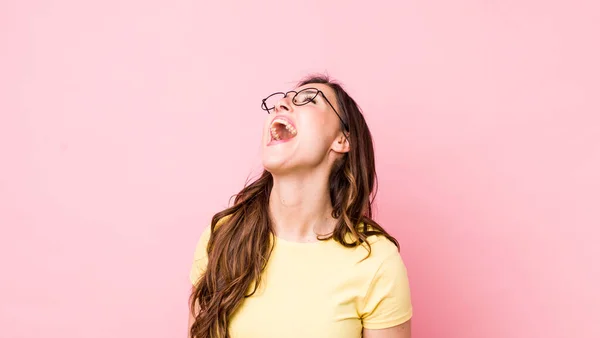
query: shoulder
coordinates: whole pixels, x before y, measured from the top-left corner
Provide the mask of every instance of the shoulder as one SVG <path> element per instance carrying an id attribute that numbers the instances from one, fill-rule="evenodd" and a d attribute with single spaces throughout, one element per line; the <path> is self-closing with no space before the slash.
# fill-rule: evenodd
<path id="1" fill-rule="evenodd" d="M 210 238 L 211 234 L 211 227 L 210 225 L 205 227 L 197 241 L 197 243 L 195 249 L 194 258 L 197 260 L 199 255 L 205 255 L 208 242 Z"/>
<path id="2" fill-rule="evenodd" d="M 383 259 L 390 255 L 395 255 L 395 254 L 399 255 L 399 249 L 393 241 L 383 235 L 372 235 L 367 237 L 367 241 L 371 248 L 371 255 L 379 259 Z"/>
<path id="3" fill-rule="evenodd" d="M 368 236 L 368 241 L 371 246 L 371 253 L 368 258 L 364 260 L 364 273 L 363 277 L 364 285 L 363 293 L 359 303 L 359 312 L 365 328 L 372 329 L 379 329 L 391 327 L 407 321 L 412 315 L 412 310 L 410 288 L 407 270 L 398 248 L 391 240 L 382 235 Z"/>
<path id="4" fill-rule="evenodd" d="M 367 237 L 366 241 L 359 246 L 354 248 L 356 266 L 356 270 L 367 285 L 377 284 L 379 280 L 383 279 L 399 284 L 407 284 L 407 277 L 408 273 L 399 248 L 393 240 L 382 234 L 374 234 Z M 359 227 L 360 232 L 365 227 Z"/>
<path id="5" fill-rule="evenodd" d="M 382 234 L 374 234 L 368 236 L 365 242 L 353 247 L 344 247 L 339 244 L 339 253 L 345 257 L 345 261 L 351 264 L 353 273 L 357 278 L 362 279 L 366 283 L 374 277 L 377 273 L 389 274 L 400 273 L 405 269 L 398 246 L 390 239 Z M 347 243 L 355 242 L 353 235 L 348 234 Z M 357 230 L 362 231 L 361 226 Z"/>
<path id="6" fill-rule="evenodd" d="M 368 255 L 367 261 L 371 264 L 375 264 L 376 265 L 392 257 L 400 257 L 399 247 L 389 238 L 382 234 L 374 234 L 368 236 L 364 242 L 356 248 L 356 251 L 362 254 Z M 358 231 L 361 232 L 365 230 L 365 226 L 361 223 L 358 227 Z M 369 225 L 366 230 L 373 230 Z"/>
<path id="7" fill-rule="evenodd" d="M 212 235 L 213 230 L 211 225 L 207 225 L 201 233 L 196 245 L 195 256 L 199 255 L 206 254 L 206 249 L 209 241 Z M 219 227 L 231 217 L 230 215 L 223 217 L 216 222 L 215 228 Z"/>
<path id="8" fill-rule="evenodd" d="M 205 272 L 206 266 L 208 262 L 208 251 L 207 253 L 208 244 L 212 235 L 212 226 L 208 224 L 201 233 L 194 250 L 192 268 L 190 272 L 190 279 L 192 283 L 196 283 L 199 277 Z M 230 216 L 225 216 L 218 221 L 215 228 L 223 224 Z"/>
<path id="9" fill-rule="evenodd" d="M 387 275 L 394 274 L 406 274 L 406 268 L 400 253 L 399 249 L 394 242 L 383 235 L 372 235 L 367 238 L 367 243 L 363 243 L 357 250 L 360 256 L 360 260 L 358 265 L 362 267 L 365 273 L 364 277 L 371 278 L 381 274 Z"/>

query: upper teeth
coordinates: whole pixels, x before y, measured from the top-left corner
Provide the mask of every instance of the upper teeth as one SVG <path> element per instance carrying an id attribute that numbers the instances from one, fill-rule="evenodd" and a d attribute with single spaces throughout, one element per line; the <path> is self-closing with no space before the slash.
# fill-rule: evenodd
<path id="1" fill-rule="evenodd" d="M 296 135 L 297 133 L 297 132 L 293 125 L 286 120 L 277 118 L 278 119 L 273 120 L 272 125 L 272 126 L 276 123 L 279 123 L 285 126 L 288 131 L 293 135 Z M 271 131 L 275 131 L 274 127 L 270 128 L 273 130 Z"/>

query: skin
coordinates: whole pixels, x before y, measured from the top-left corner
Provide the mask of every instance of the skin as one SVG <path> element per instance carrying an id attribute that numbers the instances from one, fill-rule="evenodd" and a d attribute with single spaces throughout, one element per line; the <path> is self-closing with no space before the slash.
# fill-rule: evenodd
<path id="1" fill-rule="evenodd" d="M 320 94 L 315 102 L 300 106 L 292 104 L 293 92 L 286 97 L 279 101 L 274 110 L 266 117 L 264 125 L 262 154 L 263 166 L 273 175 L 273 187 L 270 198 L 269 208 L 274 224 L 274 229 L 278 236 L 289 241 L 304 242 L 317 241 L 317 234 L 327 234 L 335 228 L 335 220 L 331 217 L 332 207 L 329 195 L 328 177 L 335 160 L 350 150 L 349 144 L 341 130 L 339 119 Z M 297 136 L 287 142 L 273 146 L 266 146 L 270 139 L 270 129 L 272 121 L 279 116 L 284 116 L 292 120 L 298 132 Z M 298 91 L 304 88 L 313 87 L 321 90 L 339 112 L 334 91 L 324 84 L 310 84 L 295 89 Z"/>
<path id="2" fill-rule="evenodd" d="M 262 165 L 273 175 L 273 187 L 270 197 L 269 209 L 277 236 L 288 241 L 303 242 L 315 242 L 319 234 L 328 234 L 334 229 L 336 220 L 331 217 L 332 207 L 329 195 L 328 178 L 334 161 L 350 150 L 350 146 L 341 129 L 338 117 L 320 94 L 314 102 L 298 107 L 291 102 L 294 93 L 290 93 L 287 97 L 279 101 L 265 120 L 262 141 Z M 267 145 L 271 139 L 270 132 L 272 121 L 279 116 L 284 116 L 292 120 L 298 132 L 293 139 L 287 142 L 271 146 Z M 409 321 L 391 328 L 374 330 L 363 329 L 363 338 L 411 338 L 411 325 Z M 340 111 L 334 91 L 325 84 L 310 84 L 296 88 L 296 92 L 308 87 L 320 89 L 338 111 Z M 194 318 L 190 312 L 189 325 L 193 324 Z"/>
<path id="3" fill-rule="evenodd" d="M 263 136 L 263 165 L 273 176 L 273 188 L 271 193 L 269 209 L 274 222 L 275 231 L 278 236 L 289 241 L 306 242 L 317 241 L 317 234 L 327 234 L 335 228 L 335 220 L 330 216 L 333 208 L 330 201 L 328 180 L 330 171 L 335 160 L 350 150 L 350 146 L 340 127 L 340 121 L 336 114 L 321 96 L 317 96 L 316 102 L 300 106 L 292 105 L 293 92 L 281 100 L 265 121 Z M 284 115 L 292 119 L 299 134 L 289 142 L 269 147 L 271 121 L 279 115 Z M 405 323 L 387 329 L 363 329 L 363 338 L 411 338 L 411 324 L 410 320 Z M 309 87 L 320 89 L 339 112 L 340 111 L 334 91 L 324 84 L 309 84 L 296 89 L 296 91 Z"/>
<path id="4" fill-rule="evenodd" d="M 363 331 L 363 337 L 366 338 L 411 338 L 411 320 L 409 320 L 404 323 L 390 328 L 373 330 L 365 329 Z"/>

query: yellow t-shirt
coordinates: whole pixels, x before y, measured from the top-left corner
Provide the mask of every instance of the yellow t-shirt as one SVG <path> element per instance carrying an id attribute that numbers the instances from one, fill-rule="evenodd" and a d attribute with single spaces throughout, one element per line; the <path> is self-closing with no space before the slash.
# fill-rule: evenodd
<path id="1" fill-rule="evenodd" d="M 310 243 L 298 243 L 276 238 L 275 246 L 265 269 L 259 288 L 253 296 L 246 298 L 230 320 L 230 333 L 232 338 L 303 338 L 336 337 L 345 338 L 362 337 L 362 328 L 379 329 L 391 327 L 405 322 L 411 318 L 412 310 L 407 271 L 396 246 L 384 236 L 371 236 L 367 239 L 371 245 L 371 255 L 365 260 L 367 249 L 363 246 L 347 248 L 333 240 Z M 193 264 L 190 274 L 190 280 L 194 285 L 204 272 L 207 261 L 206 247 L 210 234 L 210 226 L 202 234 L 195 251 Z"/>

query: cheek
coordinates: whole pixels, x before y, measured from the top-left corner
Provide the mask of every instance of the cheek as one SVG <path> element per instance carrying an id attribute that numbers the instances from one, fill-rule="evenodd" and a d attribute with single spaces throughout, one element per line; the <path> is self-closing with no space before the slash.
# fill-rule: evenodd
<path id="1" fill-rule="evenodd" d="M 311 122 L 312 126 L 311 130 L 312 129 L 314 133 L 319 139 L 328 140 L 335 136 L 339 127 L 338 126 L 336 121 L 327 116 L 327 112 L 322 112 L 322 113 L 315 115 Z"/>
<path id="2" fill-rule="evenodd" d="M 302 143 L 310 148 L 316 148 L 321 149 L 329 147 L 330 142 L 329 140 L 331 137 L 329 127 L 326 121 L 322 119 L 316 119 L 302 125 L 302 131 L 300 137 Z"/>
<path id="3" fill-rule="evenodd" d="M 326 134 L 328 129 L 330 122 L 327 118 L 325 112 L 315 111 L 309 111 L 302 115 L 297 121 L 302 124 L 303 129 L 309 130 L 313 133 L 317 133 Z"/>

